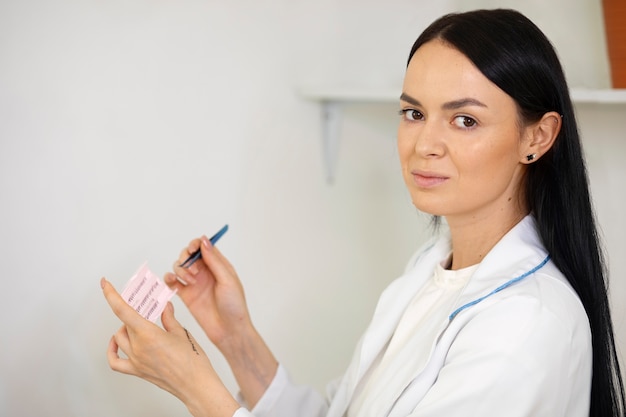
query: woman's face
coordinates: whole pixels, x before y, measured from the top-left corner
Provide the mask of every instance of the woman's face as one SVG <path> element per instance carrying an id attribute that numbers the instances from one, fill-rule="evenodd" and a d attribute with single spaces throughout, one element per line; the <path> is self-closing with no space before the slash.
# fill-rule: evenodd
<path id="1" fill-rule="evenodd" d="M 398 147 L 404 179 L 414 204 L 419 210 L 435 215 L 446 216 L 449 223 L 452 218 L 471 220 L 484 219 L 503 210 L 512 210 L 516 217 L 525 213 L 520 196 L 520 186 L 524 171 L 522 141 L 525 130 L 519 126 L 516 105 L 512 98 L 490 81 L 459 51 L 438 40 L 434 40 L 420 47 L 410 61 L 404 81 L 401 102 L 401 120 L 398 132 Z"/>

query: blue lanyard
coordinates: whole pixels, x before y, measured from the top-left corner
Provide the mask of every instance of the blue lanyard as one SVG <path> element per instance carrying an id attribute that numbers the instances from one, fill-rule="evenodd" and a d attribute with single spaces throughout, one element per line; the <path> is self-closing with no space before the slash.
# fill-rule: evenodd
<path id="1" fill-rule="evenodd" d="M 477 304 L 487 298 L 522 280 L 535 272 L 544 266 L 549 260 L 550 256 L 548 255 L 540 264 L 536 266 L 532 269 L 519 276 L 508 281 L 484 296 L 481 297 L 462 306 L 457 309 L 449 316 L 449 320 L 451 321 L 462 311 L 472 306 Z"/>

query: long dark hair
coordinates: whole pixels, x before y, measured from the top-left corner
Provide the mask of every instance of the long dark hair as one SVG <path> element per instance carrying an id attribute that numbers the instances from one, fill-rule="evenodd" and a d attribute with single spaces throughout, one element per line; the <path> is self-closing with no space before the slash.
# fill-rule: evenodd
<path id="1" fill-rule="evenodd" d="M 554 263 L 567 278 L 584 305 L 591 327 L 593 354 L 593 369 L 590 416 L 623 416 L 626 409 L 623 383 L 616 351 L 607 293 L 606 271 L 590 197 L 586 168 L 573 107 L 565 77 L 557 55 L 549 40 L 528 18 L 514 10 L 496 9 L 446 15 L 432 23 L 420 36 L 413 46 L 408 61 L 420 46 L 433 39 L 440 39 L 461 52 L 491 81 L 516 101 L 522 123 L 531 123 L 539 120 L 548 111 L 558 111 L 563 119 L 562 127 L 551 150 L 534 163 L 528 165 L 524 186 L 528 207 L 536 219 L 540 236 Z"/>

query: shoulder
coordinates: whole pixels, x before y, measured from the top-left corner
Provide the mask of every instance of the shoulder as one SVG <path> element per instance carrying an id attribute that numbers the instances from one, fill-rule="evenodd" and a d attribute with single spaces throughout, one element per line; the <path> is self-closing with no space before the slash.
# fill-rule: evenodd
<path id="1" fill-rule="evenodd" d="M 547 359 L 557 352 L 567 356 L 576 356 L 585 355 L 591 348 L 591 332 L 586 312 L 578 296 L 561 273 L 552 262 L 548 262 L 543 268 L 522 281 L 501 292 L 483 306 L 477 305 L 459 335 L 463 332 L 473 334 L 480 333 L 480 338 L 475 343 L 491 344 L 505 350 L 524 355 L 528 354 L 536 358 L 543 356 Z"/>
<path id="2" fill-rule="evenodd" d="M 585 311 L 573 290 L 562 280 L 559 271 L 548 269 L 512 286 L 465 311 L 451 321 L 442 340 L 447 341 L 439 347 L 445 352 L 445 363 L 438 377 L 443 382 L 444 376 L 455 385 L 459 379 L 488 405 L 500 401 L 517 401 L 528 408 L 526 415 L 570 415 L 563 410 L 588 406 L 588 394 L 591 388 L 592 361 L 591 335 Z"/>

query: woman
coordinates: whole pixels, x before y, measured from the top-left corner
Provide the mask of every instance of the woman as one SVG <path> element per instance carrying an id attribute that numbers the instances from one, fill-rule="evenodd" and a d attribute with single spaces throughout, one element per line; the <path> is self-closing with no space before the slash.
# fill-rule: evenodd
<path id="1" fill-rule="evenodd" d="M 124 325 L 111 341 L 107 355 L 112 369 L 145 378 L 178 396 L 195 416 L 383 416 L 446 416 L 489 415 L 524 416 L 597 416 L 624 415 L 624 393 L 614 341 L 605 284 L 605 273 L 590 201 L 586 172 L 572 104 L 560 63 L 548 40 L 536 26 L 518 12 L 507 10 L 483 10 L 444 16 L 429 26 L 416 41 L 410 54 L 402 92 L 398 144 L 403 175 L 414 205 L 421 211 L 445 218 L 450 230 L 425 245 L 410 262 L 405 273 L 383 292 L 371 323 L 357 346 L 351 365 L 326 400 L 307 387 L 295 387 L 251 323 L 240 283 L 232 266 L 205 237 L 192 241 L 179 260 L 201 247 L 203 259 L 188 270 L 178 267 L 164 278 L 175 289 L 213 343 L 223 352 L 239 384 L 242 406 L 228 392 L 191 335 L 177 323 L 170 306 L 161 317 L 165 331 L 143 319 L 123 301 L 107 281 L 102 280 L 105 297 Z M 129 358 L 118 357 L 120 348 Z"/>

